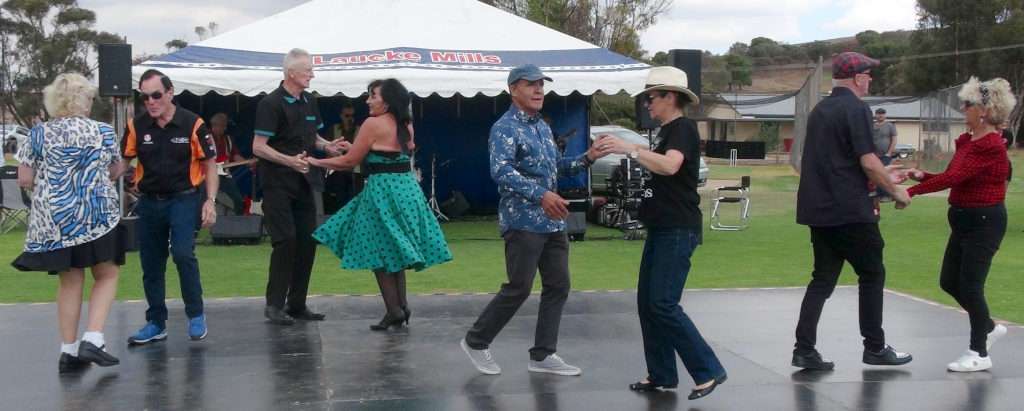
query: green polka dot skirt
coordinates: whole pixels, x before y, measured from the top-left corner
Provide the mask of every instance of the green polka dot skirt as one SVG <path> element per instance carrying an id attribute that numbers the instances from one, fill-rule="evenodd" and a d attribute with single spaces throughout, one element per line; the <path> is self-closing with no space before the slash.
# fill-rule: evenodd
<path id="1" fill-rule="evenodd" d="M 341 259 L 341 267 L 345 269 L 365 269 L 395 272 L 407 269 L 422 270 L 428 267 L 450 261 L 452 256 L 440 227 L 412 173 L 382 173 L 370 175 L 362 192 L 353 199 L 314 232 L 313 237 L 328 248 Z M 366 161 L 377 163 L 409 162 L 409 157 L 405 155 L 392 159 L 370 152 Z"/>

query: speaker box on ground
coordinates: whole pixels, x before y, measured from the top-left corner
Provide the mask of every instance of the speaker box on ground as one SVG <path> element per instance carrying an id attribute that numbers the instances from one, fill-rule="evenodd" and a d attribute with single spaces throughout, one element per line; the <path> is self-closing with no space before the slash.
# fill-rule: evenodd
<path id="1" fill-rule="evenodd" d="M 210 233 L 214 243 L 239 243 L 258 244 L 262 237 L 262 216 L 254 215 L 247 216 L 219 216 L 216 222 L 210 229 Z"/>
<path id="2" fill-rule="evenodd" d="M 570 212 L 566 220 L 566 232 L 570 241 L 583 241 L 585 237 L 586 227 L 587 229 L 586 214 L 585 210 L 578 212 Z"/>
<path id="3" fill-rule="evenodd" d="M 131 70 L 131 44 L 100 44 L 98 50 L 99 80 L 99 96 L 116 96 L 127 97 L 132 96 L 133 92 Z"/>
<path id="4" fill-rule="evenodd" d="M 455 190 L 450 197 L 439 205 L 441 212 L 451 219 L 455 219 L 458 218 L 470 210 L 470 205 L 463 194 L 459 191 Z"/>

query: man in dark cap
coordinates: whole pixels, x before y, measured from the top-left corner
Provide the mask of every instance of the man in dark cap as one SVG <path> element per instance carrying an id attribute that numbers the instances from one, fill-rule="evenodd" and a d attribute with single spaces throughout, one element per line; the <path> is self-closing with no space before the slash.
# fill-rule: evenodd
<path id="1" fill-rule="evenodd" d="M 490 171 L 499 191 L 499 226 L 504 239 L 508 282 L 504 284 L 459 344 L 481 374 L 498 375 L 502 371 L 489 352 L 489 345 L 530 295 L 535 276 L 539 269 L 542 280 L 542 287 L 534 347 L 530 349 L 529 371 L 569 376 L 581 375 L 580 368 L 565 363 L 555 352 L 562 309 L 569 295 L 568 242 L 565 219 L 568 215 L 567 202 L 556 193 L 558 174 L 571 175 L 583 171 L 602 155 L 593 147 L 585 153 L 571 158 L 561 158 L 550 128 L 542 119 L 541 110 L 544 99 L 544 81 L 551 81 L 536 65 L 526 64 L 512 69 L 507 80 L 513 106 L 492 126 L 489 139 Z"/>
<path id="2" fill-rule="evenodd" d="M 898 352 L 886 344 L 882 324 L 882 311 L 885 270 L 883 263 L 883 240 L 878 227 L 878 214 L 869 195 L 869 181 L 891 194 L 898 209 L 908 206 L 911 200 L 905 189 L 894 184 L 876 152 L 872 136 L 871 108 L 860 99 L 868 93 L 872 70 L 880 62 L 858 53 L 846 52 L 834 57 L 832 66 L 834 87 L 830 96 L 822 100 L 812 111 L 809 117 L 797 202 L 797 222 L 810 227 L 814 259 L 814 269 L 801 306 L 792 365 L 800 368 L 831 371 L 835 364 L 823 358 L 815 347 L 818 322 L 825 302 L 832 294 L 844 263 L 848 262 L 858 275 L 860 328 L 864 346 L 862 362 L 873 365 L 901 365 L 911 361 L 911 354 Z"/>

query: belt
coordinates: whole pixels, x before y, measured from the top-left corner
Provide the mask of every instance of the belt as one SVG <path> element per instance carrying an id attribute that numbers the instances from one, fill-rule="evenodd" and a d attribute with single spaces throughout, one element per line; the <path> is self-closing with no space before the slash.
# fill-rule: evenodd
<path id="1" fill-rule="evenodd" d="M 363 170 L 364 174 L 396 173 L 403 173 L 412 171 L 409 163 L 392 163 L 388 164 L 374 163 L 368 163 L 363 166 Z"/>
<path id="2" fill-rule="evenodd" d="M 177 192 L 169 193 L 143 193 L 144 196 L 150 198 L 157 200 L 165 200 L 173 198 L 190 194 L 197 193 L 198 189 L 194 187 L 189 189 Z"/>

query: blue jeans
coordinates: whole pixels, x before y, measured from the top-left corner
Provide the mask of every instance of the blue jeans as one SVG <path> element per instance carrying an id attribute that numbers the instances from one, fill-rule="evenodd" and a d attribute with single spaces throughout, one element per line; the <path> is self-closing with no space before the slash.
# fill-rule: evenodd
<path id="1" fill-rule="evenodd" d="M 892 164 L 893 158 L 889 156 L 885 155 L 880 155 L 879 158 L 884 166 L 888 166 Z M 880 197 L 883 196 L 889 196 L 891 195 L 879 186 L 876 190 L 876 196 Z"/>
<path id="2" fill-rule="evenodd" d="M 674 353 L 677 353 L 696 384 L 701 384 L 723 375 L 725 371 L 712 349 L 702 337 L 696 327 L 680 306 L 682 292 L 691 266 L 690 259 L 700 240 L 700 229 L 682 228 L 649 228 L 644 247 L 638 283 L 638 309 L 643 337 L 644 349 L 650 381 L 662 385 L 678 384 L 678 375 Z"/>
<path id="3" fill-rule="evenodd" d="M 146 320 L 154 322 L 163 327 L 168 316 L 165 300 L 165 275 L 168 255 L 171 255 L 178 271 L 182 296 L 185 306 L 187 317 L 193 318 L 203 314 L 202 288 L 198 263 L 194 253 L 196 231 L 199 227 L 200 219 L 201 196 L 199 192 L 195 192 L 164 199 L 158 199 L 148 195 L 142 196 L 136 209 L 139 216 L 137 229 L 140 245 L 140 257 L 143 274 L 143 285 L 149 308 L 146 312 Z"/>

